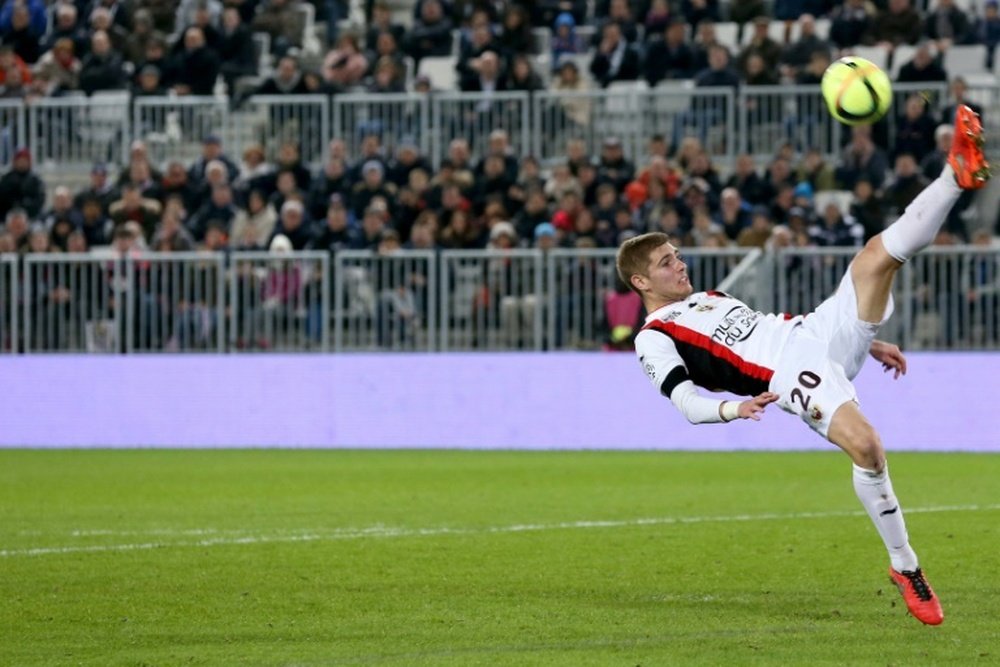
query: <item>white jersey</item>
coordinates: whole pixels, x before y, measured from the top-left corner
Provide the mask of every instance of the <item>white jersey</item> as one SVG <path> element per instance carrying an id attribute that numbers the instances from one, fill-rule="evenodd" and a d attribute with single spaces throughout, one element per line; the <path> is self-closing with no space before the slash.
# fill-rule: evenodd
<path id="1" fill-rule="evenodd" d="M 643 368 L 653 385 L 668 399 L 677 385 L 687 380 L 712 391 L 727 391 L 737 395 L 754 396 L 768 390 L 783 349 L 793 329 L 801 323 L 803 316 L 765 314 L 751 308 L 740 300 L 718 291 L 696 292 L 684 300 L 666 305 L 651 313 L 635 340 L 636 350 Z"/>

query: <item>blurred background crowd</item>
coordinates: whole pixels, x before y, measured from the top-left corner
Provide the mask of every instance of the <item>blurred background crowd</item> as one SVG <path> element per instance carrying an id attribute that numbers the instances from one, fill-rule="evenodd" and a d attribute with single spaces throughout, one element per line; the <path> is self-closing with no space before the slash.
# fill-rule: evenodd
<path id="1" fill-rule="evenodd" d="M 0 179 L 0 253 L 82 252 L 95 247 L 165 251 L 206 250 L 415 248 L 614 247 L 633 234 L 661 229 L 683 246 L 858 246 L 892 221 L 945 165 L 955 104 L 968 101 L 965 73 L 945 70 L 948 53 L 965 45 L 984 45 L 987 71 L 1000 35 L 997 1 L 974 4 L 957 0 L 743 0 L 727 3 L 716 0 L 538 0 L 430 0 L 352 3 L 345 0 L 78 0 L 4 0 L 0 12 L 0 98 L 24 99 L 127 89 L 134 97 L 227 95 L 234 104 L 251 95 L 403 93 L 595 90 L 628 80 L 650 86 L 688 80 L 696 87 L 816 84 L 830 60 L 863 47 L 893 65 L 896 81 L 950 84 L 947 99 L 915 94 L 897 106 L 893 141 L 877 126 L 845 130 L 842 149 L 834 158 L 808 146 L 777 145 L 766 162 L 742 154 L 731 164 L 715 164 L 700 138 L 665 133 L 648 136 L 642 151 L 630 155 L 619 136 L 603 136 L 596 147 L 569 137 L 563 158 L 548 164 L 516 151 L 506 130 L 496 128 L 478 154 L 465 138 L 452 139 L 438 160 L 422 153 L 417 141 L 399 141 L 388 151 L 373 131 L 353 150 L 336 137 L 319 160 L 305 161 L 295 140 L 248 146 L 235 155 L 216 133 L 200 137 L 201 155 L 193 161 L 153 160 L 144 140 L 133 142 L 127 163 L 95 162 L 84 187 L 70 187 L 37 171 L 30 148 L 17 148 Z M 981 217 L 970 194 L 955 208 L 938 242 L 992 244 L 998 221 Z M 588 113 L 580 99 L 567 98 L 563 111 L 569 117 Z M 274 67 L 261 67 L 260 44 L 266 43 Z"/>

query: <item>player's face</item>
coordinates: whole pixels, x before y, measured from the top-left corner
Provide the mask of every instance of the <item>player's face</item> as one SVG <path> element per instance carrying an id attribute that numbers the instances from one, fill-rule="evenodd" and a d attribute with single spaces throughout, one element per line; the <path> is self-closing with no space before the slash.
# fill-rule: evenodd
<path id="1" fill-rule="evenodd" d="M 688 276 L 686 265 L 680 257 L 677 249 L 671 244 L 667 243 L 653 250 L 651 254 L 646 276 L 638 276 L 634 279 L 647 297 L 647 306 L 656 307 L 685 299 L 694 291 Z"/>

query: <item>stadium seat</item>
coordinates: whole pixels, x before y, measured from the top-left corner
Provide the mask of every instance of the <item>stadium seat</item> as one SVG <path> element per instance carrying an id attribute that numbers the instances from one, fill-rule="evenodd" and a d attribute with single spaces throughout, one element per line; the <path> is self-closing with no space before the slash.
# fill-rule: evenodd
<path id="1" fill-rule="evenodd" d="M 985 45 L 978 44 L 974 45 L 953 45 L 944 52 L 943 65 L 950 78 L 958 75 L 967 76 L 971 74 L 987 73 L 989 71 L 986 63 L 987 57 L 987 49 Z"/>
<path id="2" fill-rule="evenodd" d="M 824 40 L 828 40 L 832 22 L 830 18 L 817 18 L 815 21 L 815 30 L 818 37 Z"/>
<path id="3" fill-rule="evenodd" d="M 252 36 L 259 76 L 265 76 L 271 71 L 272 63 L 272 58 L 270 50 L 271 37 L 269 33 L 263 32 L 254 32 Z"/>
<path id="4" fill-rule="evenodd" d="M 739 51 L 739 43 L 738 39 L 739 29 L 739 25 L 734 22 L 720 22 L 715 24 L 716 37 L 719 43 L 728 48 L 731 52 L 735 52 Z"/>
<path id="5" fill-rule="evenodd" d="M 888 67 L 888 55 L 886 51 L 880 47 L 870 46 L 862 46 L 858 45 L 850 49 L 852 55 L 867 59 L 877 66 L 884 70 Z"/>
<path id="6" fill-rule="evenodd" d="M 532 29 L 533 43 L 532 54 L 536 55 L 546 53 L 551 53 L 551 32 L 549 28 L 545 27 L 541 27 Z"/>
<path id="7" fill-rule="evenodd" d="M 304 53 L 308 55 L 319 55 L 322 50 L 322 46 L 316 34 L 315 7 L 307 1 L 294 5 L 295 11 L 302 14 L 303 27 L 302 42 L 302 48 Z"/>
<path id="8" fill-rule="evenodd" d="M 420 60 L 418 71 L 418 75 L 428 76 L 434 88 L 441 90 L 456 90 L 458 86 L 458 80 L 456 68 L 457 56 L 441 56 L 439 57 L 425 57 Z"/>

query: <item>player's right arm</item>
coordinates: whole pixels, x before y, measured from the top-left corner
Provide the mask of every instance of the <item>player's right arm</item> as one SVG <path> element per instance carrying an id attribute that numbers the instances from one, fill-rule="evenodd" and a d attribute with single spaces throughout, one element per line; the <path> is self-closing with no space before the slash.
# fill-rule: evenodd
<path id="1" fill-rule="evenodd" d="M 738 418 L 758 420 L 766 405 L 776 400 L 778 395 L 768 391 L 745 401 L 723 401 L 702 396 L 688 375 L 687 369 L 672 340 L 659 332 L 646 330 L 639 333 L 636 339 L 636 350 L 645 373 L 655 388 L 672 402 L 691 424 L 730 422 Z"/>

